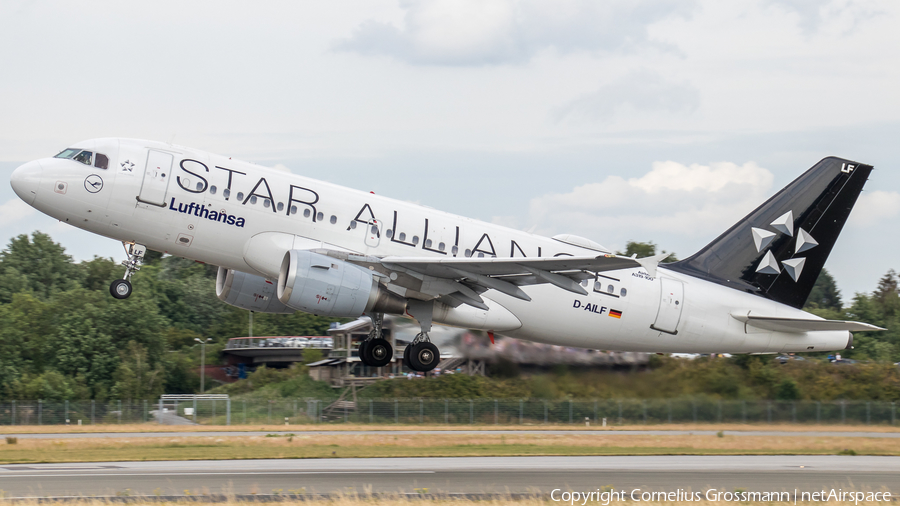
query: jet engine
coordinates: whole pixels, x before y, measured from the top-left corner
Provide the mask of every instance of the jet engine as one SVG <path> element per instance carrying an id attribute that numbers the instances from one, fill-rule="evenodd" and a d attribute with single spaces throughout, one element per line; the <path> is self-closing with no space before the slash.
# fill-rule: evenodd
<path id="1" fill-rule="evenodd" d="M 367 311 L 395 314 L 404 314 L 407 300 L 389 291 L 377 281 L 369 270 L 347 262 L 304 250 L 290 250 L 285 254 L 281 267 L 277 285 L 277 297 L 284 305 L 299 310 L 321 316 L 344 317 L 357 318 Z"/>
<path id="2" fill-rule="evenodd" d="M 296 311 L 281 303 L 276 296 L 276 284 L 262 277 L 234 270 L 218 267 L 216 283 L 216 295 L 221 300 L 236 307 L 257 312 L 290 314 Z"/>

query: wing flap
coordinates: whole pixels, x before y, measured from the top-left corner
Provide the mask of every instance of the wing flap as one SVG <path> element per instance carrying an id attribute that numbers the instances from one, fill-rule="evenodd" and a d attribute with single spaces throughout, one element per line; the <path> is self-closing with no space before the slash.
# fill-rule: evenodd
<path id="1" fill-rule="evenodd" d="M 552 272 L 563 271 L 585 271 L 598 272 L 639 267 L 642 266 L 636 259 L 614 255 L 601 255 L 599 256 L 572 256 L 529 258 L 439 258 L 407 257 L 386 257 L 380 260 L 386 266 L 397 266 L 431 276 L 452 278 L 458 276 L 455 269 L 486 276 L 507 276 L 533 273 L 530 269 Z"/>
<path id="2" fill-rule="evenodd" d="M 813 331 L 850 331 L 854 332 L 869 331 L 880 331 L 887 330 L 864 322 L 836 320 L 791 318 L 762 316 L 747 314 L 732 314 L 732 317 L 747 324 L 761 329 L 781 332 L 798 333 Z"/>

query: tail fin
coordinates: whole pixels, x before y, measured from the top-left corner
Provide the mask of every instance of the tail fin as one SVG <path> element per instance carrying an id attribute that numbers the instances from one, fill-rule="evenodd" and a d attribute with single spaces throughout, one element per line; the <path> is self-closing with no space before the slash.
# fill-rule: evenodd
<path id="1" fill-rule="evenodd" d="M 831 157 L 822 160 L 693 256 L 663 267 L 761 296 L 798 308 L 804 305 L 873 167 L 842 159 Z"/>

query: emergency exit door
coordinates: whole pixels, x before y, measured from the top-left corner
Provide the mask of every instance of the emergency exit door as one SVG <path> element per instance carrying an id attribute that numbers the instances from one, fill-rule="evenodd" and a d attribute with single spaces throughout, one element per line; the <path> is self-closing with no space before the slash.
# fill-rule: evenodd
<path id="1" fill-rule="evenodd" d="M 680 321 L 681 316 L 684 304 L 683 295 L 684 290 L 682 281 L 665 278 L 660 278 L 661 286 L 660 301 L 657 316 L 655 322 L 650 326 L 655 330 L 672 334 L 677 334 L 677 327 Z"/>
<path id="2" fill-rule="evenodd" d="M 171 171 L 173 163 L 173 155 L 169 153 L 153 150 L 149 150 L 142 183 L 138 199 L 140 201 L 146 203 L 164 207 L 166 204 L 167 188 L 171 178 Z"/>
<path id="3" fill-rule="evenodd" d="M 365 244 L 370 248 L 375 248 L 380 244 L 381 230 L 381 223 L 372 218 L 365 225 L 366 229 L 365 236 Z"/>

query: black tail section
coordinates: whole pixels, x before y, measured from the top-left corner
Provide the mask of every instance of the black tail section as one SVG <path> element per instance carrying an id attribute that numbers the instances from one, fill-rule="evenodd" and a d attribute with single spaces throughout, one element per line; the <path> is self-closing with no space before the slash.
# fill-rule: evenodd
<path id="1" fill-rule="evenodd" d="M 664 265 L 665 269 L 670 269 L 758 295 L 798 308 L 804 305 L 873 167 L 831 157 L 822 160 L 693 256 L 678 262 Z"/>

